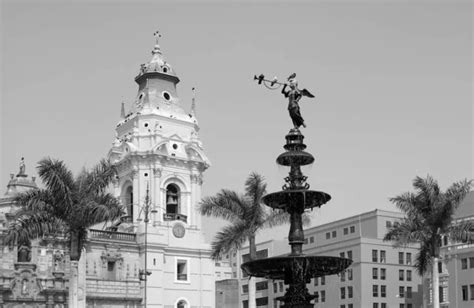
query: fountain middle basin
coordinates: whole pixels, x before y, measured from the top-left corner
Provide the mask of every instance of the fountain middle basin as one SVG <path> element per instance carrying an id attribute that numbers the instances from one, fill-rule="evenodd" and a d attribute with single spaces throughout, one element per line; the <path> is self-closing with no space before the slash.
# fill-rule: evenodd
<path id="1" fill-rule="evenodd" d="M 301 272 L 306 280 L 327 275 L 331 275 L 339 273 L 343 271 L 352 264 L 352 260 L 345 258 L 330 256 L 295 255 L 294 255 L 289 254 L 284 256 L 272 257 L 265 259 L 260 259 L 246 262 L 241 267 L 248 275 L 270 279 L 284 280 L 290 272 L 299 271 Z"/>

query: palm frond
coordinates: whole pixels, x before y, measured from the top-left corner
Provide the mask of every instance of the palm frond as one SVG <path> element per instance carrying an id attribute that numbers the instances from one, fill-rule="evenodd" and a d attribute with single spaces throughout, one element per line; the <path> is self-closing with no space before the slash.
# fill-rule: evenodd
<path id="1" fill-rule="evenodd" d="M 48 190 L 40 189 L 31 190 L 19 193 L 14 196 L 13 201 L 20 206 L 34 212 L 37 211 L 47 211 L 45 210 L 51 211 L 53 210 L 54 198 Z"/>
<path id="2" fill-rule="evenodd" d="M 240 249 L 243 243 L 247 240 L 249 235 L 249 231 L 245 222 L 239 222 L 226 226 L 220 231 L 216 235 L 214 239 L 211 244 L 212 250 L 211 259 L 217 260 L 221 255 L 226 253 L 233 249 Z"/>
<path id="3" fill-rule="evenodd" d="M 397 208 L 406 213 L 412 212 L 416 211 L 417 203 L 416 197 L 414 193 L 410 192 L 406 192 L 400 195 L 389 199 L 391 201 L 390 202 L 394 203 Z"/>
<path id="4" fill-rule="evenodd" d="M 199 205 L 199 209 L 202 215 L 215 217 L 224 219 L 233 222 L 241 220 L 243 216 L 247 202 L 244 196 L 232 191 L 226 189 L 222 189 L 221 191 L 214 196 L 207 197 L 203 198 Z"/>
<path id="5" fill-rule="evenodd" d="M 425 240 L 429 235 L 429 230 L 428 230 L 422 226 L 422 222 L 416 220 L 410 219 L 405 219 L 400 223 L 391 227 L 384 237 L 384 241 L 393 241 L 395 247 L 406 247 L 407 245 Z"/>
<path id="6" fill-rule="evenodd" d="M 259 174 L 255 172 L 254 172 L 250 174 L 245 183 L 245 186 L 246 196 L 250 197 L 254 206 L 259 205 L 260 205 L 262 197 L 265 195 L 266 191 L 266 184 L 264 180 L 264 177 Z"/>
<path id="7" fill-rule="evenodd" d="M 106 189 L 117 174 L 115 166 L 110 163 L 107 160 L 103 159 L 102 160 L 84 175 L 83 175 L 85 183 L 82 185 L 82 189 L 84 189 L 86 194 L 95 194 L 102 193 Z"/>
<path id="8" fill-rule="evenodd" d="M 447 199 L 448 200 L 454 204 L 455 208 L 457 208 L 460 203 L 465 197 L 469 192 L 472 186 L 472 180 L 470 180 L 464 179 L 464 180 L 457 182 L 454 183 L 446 190 L 445 195 Z"/>
<path id="9" fill-rule="evenodd" d="M 80 206 L 76 207 L 76 211 L 72 213 L 71 220 L 71 225 L 78 227 L 83 227 L 87 228 L 99 223 L 113 221 L 121 217 L 124 212 L 122 207 L 118 199 L 109 194 L 105 194 L 98 196 L 94 199 L 85 201 Z"/>
<path id="10" fill-rule="evenodd" d="M 267 227 L 271 228 L 277 226 L 284 225 L 282 224 L 290 223 L 290 215 L 288 212 L 281 210 L 274 210 L 266 215 L 262 227 Z"/>
<path id="11" fill-rule="evenodd" d="M 74 178 L 71 171 L 66 167 L 63 161 L 58 160 L 54 160 L 50 158 L 45 158 L 39 161 L 37 169 L 38 169 L 38 174 L 43 182 L 44 182 L 47 188 L 55 198 L 60 198 L 63 203 L 65 203 L 64 206 L 70 206 L 72 202 L 72 192 L 74 188 Z"/>
<path id="12" fill-rule="evenodd" d="M 30 240 L 45 236 L 55 236 L 65 231 L 67 228 L 64 221 L 53 216 L 46 212 L 36 212 L 24 210 L 20 210 L 17 214 L 15 220 L 10 223 L 5 239 L 6 243 L 22 242 L 26 242 Z"/>
<path id="13" fill-rule="evenodd" d="M 431 207 L 435 204 L 440 193 L 440 189 L 438 184 L 436 180 L 428 174 L 426 178 L 422 178 L 418 176 L 413 180 L 413 186 L 417 192 L 418 191 L 417 197 L 422 199 L 422 205 Z"/>
<path id="14" fill-rule="evenodd" d="M 450 225 L 447 231 L 447 234 L 450 240 L 454 242 L 468 242 L 471 237 L 472 236 L 470 235 L 474 233 L 474 222 L 472 221 L 459 221 L 454 224 Z"/>

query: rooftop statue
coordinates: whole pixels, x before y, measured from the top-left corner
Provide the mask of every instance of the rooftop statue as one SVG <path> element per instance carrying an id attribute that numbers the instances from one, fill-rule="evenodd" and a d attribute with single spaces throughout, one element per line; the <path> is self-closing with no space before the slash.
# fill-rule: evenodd
<path id="1" fill-rule="evenodd" d="M 298 90 L 298 83 L 296 79 L 295 80 L 296 74 L 294 73 L 287 78 L 287 83 L 279 83 L 276 77 L 271 80 L 266 80 L 263 74 L 254 77 L 254 80 L 258 80 L 259 85 L 263 82 L 266 87 L 270 89 L 277 89 L 281 86 L 283 86 L 281 93 L 289 100 L 288 104 L 288 108 L 289 114 L 294 126 L 294 128 L 298 130 L 300 126 L 306 127 L 306 125 L 300 111 L 299 102 L 302 96 L 306 96 L 312 98 L 315 96 L 306 89 Z M 289 90 L 286 89 L 289 87 Z"/>
<path id="2" fill-rule="evenodd" d="M 25 168 L 26 168 L 25 166 L 24 157 L 22 157 L 19 165 L 19 171 L 18 175 L 25 175 Z"/>

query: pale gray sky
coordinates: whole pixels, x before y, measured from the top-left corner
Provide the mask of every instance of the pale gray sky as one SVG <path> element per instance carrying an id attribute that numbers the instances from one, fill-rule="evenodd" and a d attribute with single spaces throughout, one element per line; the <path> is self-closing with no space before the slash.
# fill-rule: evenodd
<path id="1" fill-rule="evenodd" d="M 123 99 L 129 107 L 138 90 L 133 80 L 141 63 L 149 60 L 154 41 L 152 34 L 156 29 L 164 33 L 160 44 L 167 61 L 173 65 L 181 80 L 178 89 L 184 107 L 189 109 L 193 85 L 197 88 L 197 113 L 201 126 L 201 138 L 213 165 L 205 174 L 204 195 L 211 195 L 223 187 L 242 191 L 245 179 L 251 171 L 261 172 L 268 179 L 269 191 L 279 190 L 285 175 L 276 165 L 275 159 L 283 150 L 284 136 L 291 127 L 285 100 L 278 91 L 270 91 L 252 81 L 252 75 L 262 73 L 283 79 L 295 71 L 301 87 L 306 87 L 316 95 L 315 99 L 302 99 L 300 106 L 308 127 L 302 129 L 310 152 L 317 158 L 308 175 L 311 188 L 331 193 L 333 200 L 314 215 L 313 225 L 327 222 L 374 209 L 394 209 L 387 199 L 409 189 L 415 175 L 432 174 L 444 188 L 454 181 L 472 177 L 472 4 L 468 1 L 419 2 L 413 1 L 341 1 L 331 2 L 303 1 L 253 4 L 247 1 L 228 4 L 206 1 L 65 1 L 1 1 L 2 62 L 1 159 L 0 180 L 1 190 L 7 184 L 10 172 L 17 172 L 20 157 L 25 156 L 28 174 L 32 174 L 36 162 L 45 155 L 62 159 L 76 172 L 84 165 L 90 166 L 106 155 L 111 146 Z"/>

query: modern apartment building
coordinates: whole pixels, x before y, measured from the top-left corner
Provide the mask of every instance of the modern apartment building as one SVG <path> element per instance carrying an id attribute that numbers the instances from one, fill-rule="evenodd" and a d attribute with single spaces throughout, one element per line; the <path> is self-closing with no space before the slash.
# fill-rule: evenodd
<path id="1" fill-rule="evenodd" d="M 319 296 L 315 301 L 315 308 L 418 308 L 422 306 L 422 282 L 421 277 L 417 275 L 413 266 L 417 249 L 416 245 L 398 249 L 392 247 L 392 243 L 383 241 L 387 228 L 396 223 L 403 217 L 402 213 L 379 210 L 372 211 L 305 230 L 305 238 L 304 253 L 311 255 L 341 256 L 352 259 L 354 263 L 342 274 L 316 278 L 308 286 L 309 291 Z M 257 277 L 257 307 L 280 307 L 280 302 L 275 299 L 283 295 L 287 289 L 282 281 L 270 281 Z M 262 257 L 282 255 L 289 253 L 288 241 L 286 239 L 269 241 L 258 244 L 257 250 Z M 244 308 L 248 306 L 248 280 L 240 270 L 240 298 Z M 246 261 L 248 246 L 240 251 L 239 264 Z"/>

